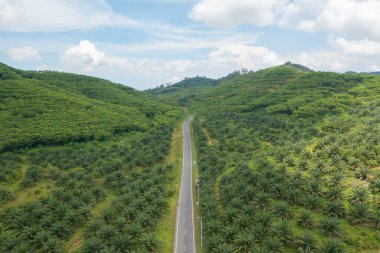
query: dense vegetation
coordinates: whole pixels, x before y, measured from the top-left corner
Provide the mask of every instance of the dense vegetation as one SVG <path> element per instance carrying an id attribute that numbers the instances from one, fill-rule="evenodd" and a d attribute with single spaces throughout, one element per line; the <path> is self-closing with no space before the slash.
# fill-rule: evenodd
<path id="1" fill-rule="evenodd" d="M 149 95 L 139 92 L 127 87 L 96 78 L 56 72 L 27 72 L 0 65 L 0 143 L 0 252 L 158 252 L 160 248 L 157 237 L 156 225 L 167 211 L 169 199 L 172 195 L 174 167 L 163 162 L 169 151 L 173 129 L 178 124 L 182 109 L 161 103 Z"/>
<path id="2" fill-rule="evenodd" d="M 288 63 L 281 66 L 255 72 L 236 72 L 225 78 L 216 80 L 200 77 L 187 79 L 175 85 L 154 89 L 147 92 L 169 103 L 165 104 L 146 94 L 102 79 L 64 73 L 22 71 L 0 64 L 0 221 L 0 252 L 156 252 L 161 250 L 156 231 L 157 225 L 167 210 L 173 187 L 174 167 L 163 162 L 168 153 L 173 129 L 178 122 L 181 112 L 175 105 L 186 106 L 197 114 L 193 125 L 200 176 L 200 213 L 202 217 L 204 252 L 319 252 L 323 253 L 358 252 L 377 252 L 380 247 L 380 78 L 374 75 L 315 72 L 300 65 Z"/>
<path id="3" fill-rule="evenodd" d="M 191 78 L 187 78 L 177 83 L 170 85 L 165 86 L 161 85 L 156 88 L 147 90 L 146 92 L 160 99 L 165 102 L 170 104 L 179 105 L 183 107 L 188 107 L 190 102 L 201 93 L 210 89 L 218 85 L 223 82 L 231 79 L 242 74 L 240 71 L 236 71 L 224 77 L 219 79 L 213 79 L 199 76 Z"/>
<path id="4" fill-rule="evenodd" d="M 282 66 L 237 76 L 209 89 L 198 90 L 198 94 L 190 100 L 191 109 L 198 115 L 193 124 L 196 138 L 198 164 L 200 172 L 200 211 L 203 223 L 204 252 L 377 252 L 380 248 L 380 84 L 380 78 L 373 75 L 314 72 L 299 65 L 287 64 Z"/>
<path id="5" fill-rule="evenodd" d="M 169 119 L 178 115 L 178 109 L 160 103 L 145 94 L 124 86 L 115 84 L 101 79 L 77 75 L 52 72 L 26 72 L 10 68 L 4 65 L 0 65 L 0 95 L 0 127 L 2 131 L 0 138 L 0 151 L 4 151 L 33 146 L 59 144 L 75 141 L 102 140 L 110 137 L 114 134 L 138 130 L 146 130 L 152 122 L 154 126 L 166 124 Z"/>

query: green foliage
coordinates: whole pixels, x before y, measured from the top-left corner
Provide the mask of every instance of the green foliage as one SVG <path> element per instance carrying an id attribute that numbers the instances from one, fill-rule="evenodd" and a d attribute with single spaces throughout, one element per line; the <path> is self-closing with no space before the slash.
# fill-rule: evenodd
<path id="1" fill-rule="evenodd" d="M 2 131 L 0 135 L 0 152 L 19 148 L 43 145 L 60 145 L 66 143 L 109 139 L 112 135 L 134 131 L 144 131 L 152 126 L 173 124 L 173 120 L 181 113 L 177 108 L 160 103 L 150 96 L 127 87 L 100 79 L 78 75 L 53 72 L 26 72 L 14 70 L 13 72 L 17 78 L 10 78 L 0 81 L 0 127 Z M 7 73 L 13 69 L 10 68 L 0 68 L 0 73 Z"/>
<path id="2" fill-rule="evenodd" d="M 124 86 L 96 78 L 56 72 L 27 72 L 13 69 L 0 64 L 0 139 L 0 252 L 68 252 L 74 249 L 79 252 L 157 252 L 159 246 L 153 232 L 158 220 L 167 210 L 168 200 L 172 193 L 169 186 L 172 180 L 173 167 L 162 165 L 170 147 L 172 131 L 178 122 L 181 110 L 176 107 L 164 104 L 149 95 Z"/>
<path id="3" fill-rule="evenodd" d="M 322 247 L 320 251 L 320 252 L 327 253 L 344 253 L 346 252 L 344 248 L 343 247 L 342 243 L 336 240 L 328 240 Z"/>
<path id="4" fill-rule="evenodd" d="M 194 124 L 197 152 L 197 163 L 200 172 L 201 186 L 200 210 L 204 226 L 204 241 L 208 252 L 219 252 L 211 250 L 218 245 L 230 245 L 237 252 L 247 252 L 246 248 L 240 248 L 244 238 L 254 238 L 244 243 L 254 252 L 270 252 L 267 241 L 279 242 L 275 252 L 283 250 L 287 252 L 340 252 L 347 249 L 350 253 L 369 249 L 378 250 L 380 246 L 378 206 L 380 194 L 378 170 L 380 163 L 380 94 L 380 78 L 362 74 L 343 74 L 315 72 L 301 66 L 289 64 L 234 77 L 215 86 L 197 90 L 197 95 L 189 99 L 189 108 L 198 114 Z M 326 242 L 329 237 L 342 238 L 342 243 Z M 356 242 L 343 240 L 346 236 Z M 173 101 L 177 100 L 174 93 Z"/>
<path id="5" fill-rule="evenodd" d="M 2 203 L 13 199 L 14 197 L 11 191 L 5 188 L 0 188 L 0 203 Z"/>
<path id="6" fill-rule="evenodd" d="M 313 216 L 312 218 L 312 213 L 308 211 L 302 211 L 299 215 L 297 219 L 297 225 L 298 225 L 304 228 L 309 228 L 313 227 L 314 223 Z"/>

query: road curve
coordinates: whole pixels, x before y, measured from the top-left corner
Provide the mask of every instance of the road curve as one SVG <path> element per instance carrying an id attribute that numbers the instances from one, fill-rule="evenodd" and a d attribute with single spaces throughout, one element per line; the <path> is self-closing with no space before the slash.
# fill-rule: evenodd
<path id="1" fill-rule="evenodd" d="M 174 253 L 195 253 L 196 251 L 195 243 L 194 222 L 193 197 L 192 186 L 192 157 L 191 138 L 189 128 L 192 119 L 191 117 L 185 121 L 182 127 L 183 135 L 183 158 L 182 175 L 180 193 L 177 209 L 176 228 L 175 238 Z"/>

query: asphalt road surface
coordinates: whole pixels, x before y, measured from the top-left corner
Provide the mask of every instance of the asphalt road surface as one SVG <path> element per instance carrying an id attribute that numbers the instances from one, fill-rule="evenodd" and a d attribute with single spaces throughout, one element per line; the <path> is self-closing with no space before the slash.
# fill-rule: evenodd
<path id="1" fill-rule="evenodd" d="M 192 159 L 191 138 L 189 129 L 189 125 L 192 119 L 190 118 L 184 122 L 182 129 L 183 131 L 183 158 L 182 175 L 180 193 L 177 209 L 176 232 L 175 236 L 175 240 L 174 253 L 196 253 L 195 244 L 194 221 L 193 199 L 192 186 Z"/>

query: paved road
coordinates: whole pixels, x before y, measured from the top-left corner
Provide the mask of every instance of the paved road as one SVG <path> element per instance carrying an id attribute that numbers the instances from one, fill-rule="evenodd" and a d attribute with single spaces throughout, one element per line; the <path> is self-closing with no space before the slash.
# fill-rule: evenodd
<path id="1" fill-rule="evenodd" d="M 182 129 L 183 131 L 183 162 L 180 195 L 177 210 L 176 230 L 175 239 L 174 253 L 196 253 L 195 245 L 194 224 L 193 196 L 192 189 L 192 157 L 191 140 L 189 128 L 189 125 L 192 119 L 193 118 L 189 118 L 183 125 Z"/>

